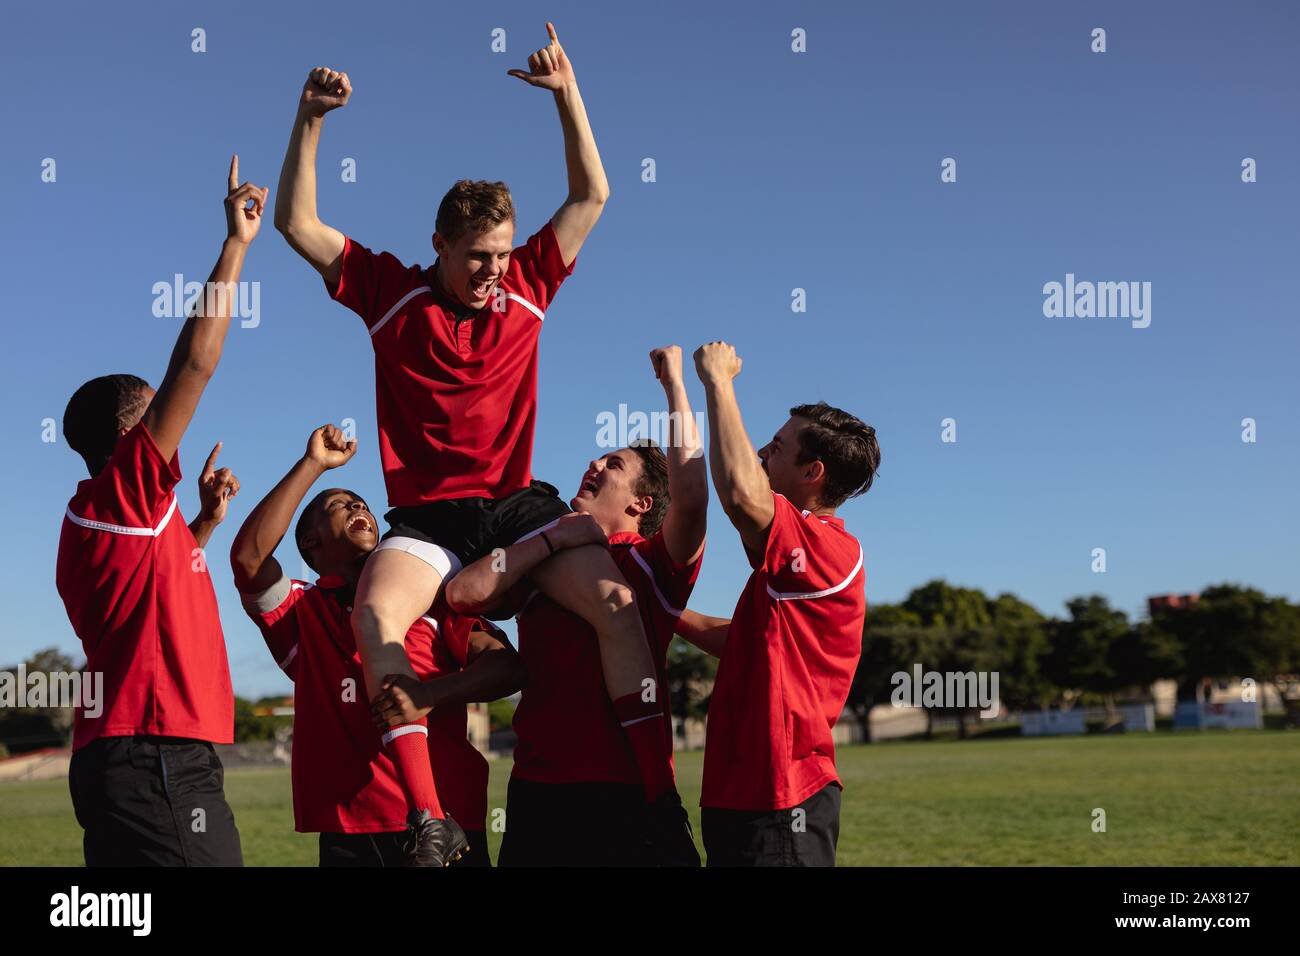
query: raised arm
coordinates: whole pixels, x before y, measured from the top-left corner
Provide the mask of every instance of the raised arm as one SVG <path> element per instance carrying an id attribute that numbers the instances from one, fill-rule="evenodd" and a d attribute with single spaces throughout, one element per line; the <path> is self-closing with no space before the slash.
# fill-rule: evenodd
<path id="1" fill-rule="evenodd" d="M 663 525 L 665 544 L 672 560 L 679 565 L 689 564 L 698 559 L 704 547 L 707 520 L 708 492 L 707 466 L 684 382 L 681 348 L 675 345 L 653 350 L 650 355 L 656 376 L 663 386 L 667 397 L 669 430 L 666 453 L 670 503 Z"/>
<path id="2" fill-rule="evenodd" d="M 331 110 L 346 105 L 352 91 L 347 74 L 320 67 L 311 71 L 303 88 L 279 182 L 274 215 L 275 226 L 295 251 L 305 259 L 333 286 L 339 282 L 345 238 L 341 232 L 321 222 L 317 214 L 316 197 L 316 156 L 324 115 Z"/>
<path id="3" fill-rule="evenodd" d="M 451 609 L 463 615 L 502 615 L 503 611 L 520 602 L 526 577 L 538 565 L 550 557 L 553 551 L 590 544 L 607 544 L 606 535 L 592 516 L 585 514 L 570 514 L 562 517 L 548 530 L 507 547 L 499 554 L 487 555 L 457 573 L 446 585 L 445 600 Z"/>
<path id="4" fill-rule="evenodd" d="M 219 362 L 230 321 L 231 304 L 247 250 L 258 231 L 268 190 L 248 183 L 238 184 L 238 155 L 231 159 L 225 203 L 227 234 L 219 257 L 193 312 L 187 319 L 178 337 L 166 373 L 142 419 L 164 460 L 172 459 L 195 412 L 199 401 Z"/>
<path id="5" fill-rule="evenodd" d="M 477 628 L 470 633 L 466 666 L 462 669 L 421 682 L 407 675 L 388 675 L 383 683 L 383 691 L 373 700 L 371 708 L 372 718 L 377 727 L 386 728 L 396 721 L 409 723 L 417 721 L 438 707 L 457 706 L 478 702 L 490 702 L 517 692 L 526 684 L 527 675 L 520 657 L 508 644 L 489 632 Z"/>
<path id="6" fill-rule="evenodd" d="M 687 608 L 679 618 L 675 627 L 676 635 L 709 654 L 716 657 L 721 657 L 730 625 L 730 619 L 708 616 Z"/>
<path id="7" fill-rule="evenodd" d="M 734 391 L 733 380 L 740 373 L 742 362 L 732 346 L 724 342 L 713 342 L 699 347 L 694 356 L 698 374 L 705 388 L 710 432 L 709 445 L 710 469 L 717 494 L 724 511 L 739 533 L 746 550 L 753 556 L 761 556 L 766 548 L 767 536 L 774 517 L 774 505 L 771 487 L 753 446 L 746 433 Z"/>
<path id="8" fill-rule="evenodd" d="M 241 527 L 232 545 L 231 560 L 237 590 L 243 594 L 259 594 L 279 581 L 283 573 L 274 553 L 287 530 L 297 508 L 316 480 L 326 471 L 346 463 L 356 452 L 356 441 L 344 441 L 342 431 L 332 424 L 315 429 L 311 434 L 305 454 L 273 489 L 252 511 Z"/>
<path id="9" fill-rule="evenodd" d="M 560 45 L 553 23 L 547 22 L 550 43 L 528 57 L 529 72 L 515 69 L 507 72 L 530 84 L 553 91 L 563 132 L 569 195 L 551 219 L 565 264 L 571 265 L 600 216 L 609 195 L 609 187 L 571 63 Z"/>

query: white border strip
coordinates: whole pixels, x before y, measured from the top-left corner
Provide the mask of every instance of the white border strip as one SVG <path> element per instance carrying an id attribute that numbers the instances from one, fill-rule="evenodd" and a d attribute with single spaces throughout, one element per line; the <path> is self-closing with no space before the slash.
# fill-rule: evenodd
<path id="1" fill-rule="evenodd" d="M 839 592 L 849 585 L 857 576 L 862 568 L 864 558 L 861 545 L 859 551 L 859 557 L 855 566 L 848 577 L 839 584 L 827 589 L 813 592 L 789 592 L 783 593 L 775 591 L 770 584 L 766 585 L 766 589 L 769 596 L 776 600 L 798 600 L 819 598 Z"/>
<path id="2" fill-rule="evenodd" d="M 513 300 L 521 304 L 533 313 L 540 320 L 544 320 L 544 312 L 533 303 L 522 297 L 514 293 L 505 293 L 505 298 Z"/>
<path id="3" fill-rule="evenodd" d="M 286 656 L 283 661 L 277 662 L 280 669 L 287 673 L 289 667 L 296 657 L 298 653 L 299 644 L 295 643 Z"/>
<path id="4" fill-rule="evenodd" d="M 408 734 L 415 733 L 425 734 L 426 738 L 428 734 L 427 727 L 420 725 L 406 724 L 394 728 L 385 733 L 382 737 L 382 742 L 386 744 L 397 738 Z"/>
<path id="5" fill-rule="evenodd" d="M 620 726 L 624 728 L 650 720 L 661 719 L 663 714 L 657 713 L 621 722 Z"/>
<path id="6" fill-rule="evenodd" d="M 668 602 L 660 589 L 656 578 L 651 568 L 639 552 L 633 547 L 629 549 L 632 557 L 645 573 L 649 579 L 655 595 L 665 610 L 675 617 L 680 617 L 685 611 L 674 607 Z"/>
<path id="7" fill-rule="evenodd" d="M 372 337 L 379 331 L 400 308 L 413 298 L 423 292 L 429 292 L 432 296 L 432 289 L 428 286 L 421 286 L 408 293 L 399 300 L 375 325 L 370 328 L 369 332 Z"/>
<path id="8" fill-rule="evenodd" d="M 70 507 L 66 510 L 66 517 L 75 524 L 93 530 L 98 530 L 123 535 L 156 537 L 160 535 L 177 509 L 178 501 L 173 494 L 168 510 L 156 528 L 146 528 L 124 526 L 91 520 L 79 516 L 73 513 Z"/>

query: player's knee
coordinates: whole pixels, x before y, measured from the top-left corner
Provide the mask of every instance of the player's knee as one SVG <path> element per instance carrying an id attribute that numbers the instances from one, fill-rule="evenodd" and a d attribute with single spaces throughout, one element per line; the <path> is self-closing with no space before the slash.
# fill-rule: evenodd
<path id="1" fill-rule="evenodd" d="M 471 575 L 456 575 L 446 582 L 443 589 L 444 600 L 449 608 L 459 614 L 477 614 L 482 613 L 486 610 L 484 606 L 485 596 L 470 584 Z"/>

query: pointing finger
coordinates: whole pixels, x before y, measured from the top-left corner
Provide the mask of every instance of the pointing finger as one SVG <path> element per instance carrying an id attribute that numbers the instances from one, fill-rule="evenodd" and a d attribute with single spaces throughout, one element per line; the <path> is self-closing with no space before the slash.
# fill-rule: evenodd
<path id="1" fill-rule="evenodd" d="M 204 466 L 202 473 L 202 477 L 206 479 L 213 475 L 214 465 L 223 443 L 219 440 L 214 446 Z"/>
<path id="2" fill-rule="evenodd" d="M 234 191 L 238 185 L 238 155 L 234 154 L 232 157 L 229 171 L 228 186 L 228 191 Z"/>

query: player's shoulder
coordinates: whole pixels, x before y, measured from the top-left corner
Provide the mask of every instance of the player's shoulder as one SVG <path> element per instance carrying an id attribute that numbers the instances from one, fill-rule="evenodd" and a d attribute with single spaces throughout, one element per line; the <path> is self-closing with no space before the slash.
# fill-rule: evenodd
<path id="1" fill-rule="evenodd" d="M 375 250 L 351 236 L 345 236 L 344 259 L 345 265 L 360 260 L 368 260 L 376 271 L 390 281 L 402 281 L 414 286 L 428 286 L 428 268 L 417 262 L 409 262 L 392 252 L 381 249 Z"/>

